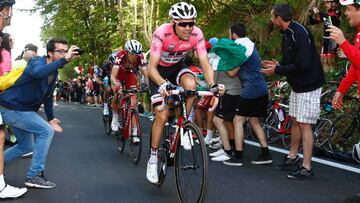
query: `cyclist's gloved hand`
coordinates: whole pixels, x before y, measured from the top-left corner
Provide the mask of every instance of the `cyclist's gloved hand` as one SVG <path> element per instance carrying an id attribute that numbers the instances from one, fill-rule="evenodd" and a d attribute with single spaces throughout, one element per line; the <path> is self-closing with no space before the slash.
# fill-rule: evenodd
<path id="1" fill-rule="evenodd" d="M 212 83 L 214 84 L 210 85 L 210 91 L 214 93 L 214 96 L 219 97 L 217 96 L 222 96 L 224 94 L 225 90 L 225 86 L 222 84 Z"/>
<path id="2" fill-rule="evenodd" d="M 162 95 L 166 95 L 168 96 L 169 94 L 167 90 L 167 87 L 173 85 L 168 81 L 167 81 L 163 83 L 159 86 L 159 93 Z"/>

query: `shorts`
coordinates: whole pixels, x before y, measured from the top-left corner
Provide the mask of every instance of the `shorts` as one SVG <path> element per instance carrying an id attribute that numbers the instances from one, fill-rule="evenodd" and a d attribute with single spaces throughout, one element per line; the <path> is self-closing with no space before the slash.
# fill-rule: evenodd
<path id="1" fill-rule="evenodd" d="M 224 94 L 223 96 L 219 98 L 219 102 L 217 108 L 216 106 L 215 116 L 216 116 L 225 120 L 228 121 L 232 122 L 235 115 L 235 110 L 237 103 L 237 99 L 239 96 L 237 95 L 233 96 L 235 95 Z"/>
<path id="2" fill-rule="evenodd" d="M 247 99 L 240 96 L 238 96 L 237 101 L 237 105 L 235 111 L 236 115 L 247 117 L 266 117 L 267 115 L 268 99 L 268 95 L 264 95 L 266 96 L 262 96 L 252 99 Z"/>
<path id="3" fill-rule="evenodd" d="M 200 98 L 197 104 L 197 107 L 207 109 L 211 108 L 211 104 L 213 97 L 214 96 L 206 96 L 208 97 L 204 97 Z"/>
<path id="4" fill-rule="evenodd" d="M 301 123 L 316 124 L 317 121 L 320 115 L 320 100 L 322 88 L 319 88 L 315 90 L 310 92 L 300 93 L 296 93 L 292 91 L 291 91 L 290 95 L 289 114 L 292 117 L 296 118 L 296 121 Z"/>
<path id="5" fill-rule="evenodd" d="M 179 85 L 180 78 L 183 74 L 188 73 L 194 74 L 191 70 L 185 67 L 186 66 L 181 63 L 179 63 L 169 67 L 163 67 L 165 66 L 158 65 L 157 69 L 160 75 L 171 83 L 177 85 Z M 161 104 L 161 100 L 159 92 L 159 86 L 149 78 L 149 86 L 152 104 L 154 107 Z"/>
<path id="6" fill-rule="evenodd" d="M 135 74 L 132 70 L 127 70 L 119 69 L 116 79 L 118 81 L 124 84 L 125 89 L 129 89 L 137 86 L 137 82 Z"/>

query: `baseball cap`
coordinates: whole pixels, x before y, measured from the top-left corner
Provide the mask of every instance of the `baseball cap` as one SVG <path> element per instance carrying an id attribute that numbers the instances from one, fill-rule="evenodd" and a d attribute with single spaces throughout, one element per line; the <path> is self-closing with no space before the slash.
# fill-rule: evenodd
<path id="1" fill-rule="evenodd" d="M 350 5 L 355 3 L 359 5 L 360 5 L 360 0 L 340 0 L 340 4 L 343 5 Z"/>
<path id="2" fill-rule="evenodd" d="M 36 52 L 37 52 L 38 48 L 37 46 L 31 43 L 30 43 L 26 45 L 24 49 L 24 51 L 26 51 L 30 50 Z"/>

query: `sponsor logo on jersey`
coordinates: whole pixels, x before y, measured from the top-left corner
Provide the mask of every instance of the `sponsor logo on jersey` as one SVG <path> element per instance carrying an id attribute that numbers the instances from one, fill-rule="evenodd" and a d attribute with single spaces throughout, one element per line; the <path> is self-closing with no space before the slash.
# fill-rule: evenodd
<path id="1" fill-rule="evenodd" d="M 199 35 L 196 33 L 191 33 L 191 36 L 197 37 Z"/>
<path id="2" fill-rule="evenodd" d="M 164 36 L 167 37 L 173 34 L 171 33 L 165 33 Z"/>
<path id="3" fill-rule="evenodd" d="M 168 49 L 171 51 L 174 50 L 175 46 L 174 44 L 170 44 Z"/>
<path id="4" fill-rule="evenodd" d="M 162 38 L 156 34 L 154 34 L 153 37 L 161 41 L 162 42 L 163 42 Z"/>
<path id="5" fill-rule="evenodd" d="M 191 44 L 189 43 L 183 43 L 185 44 L 181 44 L 179 47 L 179 49 L 184 49 L 185 48 L 186 49 L 191 47 Z"/>

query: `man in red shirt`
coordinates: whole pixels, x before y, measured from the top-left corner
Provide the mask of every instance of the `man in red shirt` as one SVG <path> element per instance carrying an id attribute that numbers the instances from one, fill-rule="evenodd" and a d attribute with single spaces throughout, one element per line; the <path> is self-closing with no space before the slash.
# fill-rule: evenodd
<path id="1" fill-rule="evenodd" d="M 342 50 L 352 64 L 347 75 L 345 77 L 341 82 L 336 93 L 333 98 L 332 104 L 335 109 L 340 109 L 343 105 L 343 97 L 352 84 L 353 84 L 357 81 L 360 82 L 360 0 L 340 0 L 340 4 L 347 6 L 345 13 L 349 21 L 350 26 L 357 29 L 357 33 L 354 40 L 354 45 L 351 45 L 349 41 L 346 40 L 342 31 L 338 28 L 334 26 L 330 26 L 330 28 L 326 31 L 330 32 L 330 38 L 336 42 Z M 360 86 L 358 86 L 358 91 L 360 96 Z"/>

